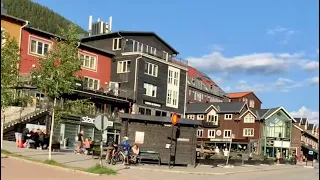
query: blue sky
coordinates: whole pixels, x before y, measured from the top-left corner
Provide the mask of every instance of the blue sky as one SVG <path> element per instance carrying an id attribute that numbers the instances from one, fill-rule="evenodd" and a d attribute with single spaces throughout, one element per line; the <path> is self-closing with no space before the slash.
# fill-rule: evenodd
<path id="1" fill-rule="evenodd" d="M 204 0 L 199 3 L 195 1 L 177 0 L 173 1 L 165 0 L 159 1 L 141 0 L 137 1 L 127 0 L 118 1 L 96 0 L 85 1 L 73 0 L 56 0 L 52 1 L 44 0 L 33 0 L 40 4 L 46 6 L 87 30 L 89 16 L 93 15 L 95 21 L 98 17 L 103 21 L 108 21 L 109 16 L 113 16 L 113 31 L 120 30 L 130 30 L 153 31 L 157 33 L 180 52 L 180 57 L 187 59 L 191 65 L 207 74 L 221 87 L 227 92 L 254 91 L 263 102 L 263 108 L 282 106 L 294 116 L 304 116 L 317 122 L 319 118 L 319 20 L 319 0 L 304 1 L 300 0 L 270 0 L 266 1 L 247 0 L 243 1 L 229 0 Z"/>

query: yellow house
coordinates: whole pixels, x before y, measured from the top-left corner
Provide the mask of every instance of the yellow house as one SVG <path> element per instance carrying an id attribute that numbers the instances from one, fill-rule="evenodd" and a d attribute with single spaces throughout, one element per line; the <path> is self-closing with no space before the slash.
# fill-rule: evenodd
<path id="1" fill-rule="evenodd" d="M 15 38 L 20 48 L 21 42 L 20 44 L 21 40 L 22 32 L 23 27 L 27 26 L 29 23 L 28 21 L 20 19 L 16 17 L 5 14 L 1 14 L 1 34 L 4 32 L 8 33 L 9 36 Z"/>

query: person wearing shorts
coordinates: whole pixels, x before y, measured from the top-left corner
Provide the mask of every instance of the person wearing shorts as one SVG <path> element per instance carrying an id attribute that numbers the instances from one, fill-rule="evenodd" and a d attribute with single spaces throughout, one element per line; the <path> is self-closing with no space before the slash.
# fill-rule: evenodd
<path id="1" fill-rule="evenodd" d="M 122 139 L 124 139 L 124 143 L 122 144 L 124 151 L 124 153 L 123 151 L 125 157 L 124 158 L 124 164 L 129 164 L 129 152 L 131 147 L 129 141 L 128 142 L 129 138 L 126 136 Z"/>

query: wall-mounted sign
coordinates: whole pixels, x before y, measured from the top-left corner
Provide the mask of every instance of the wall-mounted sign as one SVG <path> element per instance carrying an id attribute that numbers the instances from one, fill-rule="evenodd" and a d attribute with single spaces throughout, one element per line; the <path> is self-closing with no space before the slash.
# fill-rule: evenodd
<path id="1" fill-rule="evenodd" d="M 217 130 L 216 133 L 217 136 L 221 136 L 222 133 L 221 130 Z"/>
<path id="2" fill-rule="evenodd" d="M 81 117 L 81 122 L 84 123 L 89 123 L 94 124 L 95 120 L 94 118 L 91 118 L 87 116 L 83 117 Z"/>
<path id="3" fill-rule="evenodd" d="M 144 101 L 144 104 L 157 107 L 161 107 L 161 104 L 151 102 L 147 101 Z"/>
<path id="4" fill-rule="evenodd" d="M 178 138 L 177 141 L 184 142 L 189 142 L 190 140 L 186 138 Z"/>
<path id="5" fill-rule="evenodd" d="M 143 144 L 144 143 L 144 139 L 145 133 L 143 132 L 136 131 L 135 134 L 135 143 L 139 144 Z"/>
<path id="6" fill-rule="evenodd" d="M 230 138 L 226 139 L 221 139 L 211 138 L 210 141 L 217 142 L 228 142 L 232 140 Z"/>

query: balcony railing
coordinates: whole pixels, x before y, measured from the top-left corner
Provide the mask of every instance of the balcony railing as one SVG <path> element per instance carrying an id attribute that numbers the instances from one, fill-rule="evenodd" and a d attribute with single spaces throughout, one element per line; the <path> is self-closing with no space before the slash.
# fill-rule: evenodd
<path id="1" fill-rule="evenodd" d="M 147 54 L 163 60 L 169 62 L 185 67 L 189 66 L 187 61 L 180 58 L 174 57 L 173 58 L 171 53 L 170 55 L 169 53 L 155 48 L 146 44 L 144 44 L 135 40 L 130 39 L 126 39 L 124 46 L 123 52 L 139 52 Z"/>
<path id="2" fill-rule="evenodd" d="M 208 128 L 213 127 L 218 127 L 219 123 L 218 125 L 218 122 L 209 122 L 205 120 L 203 122 L 202 120 L 203 127 L 207 128 L 206 127 Z"/>

